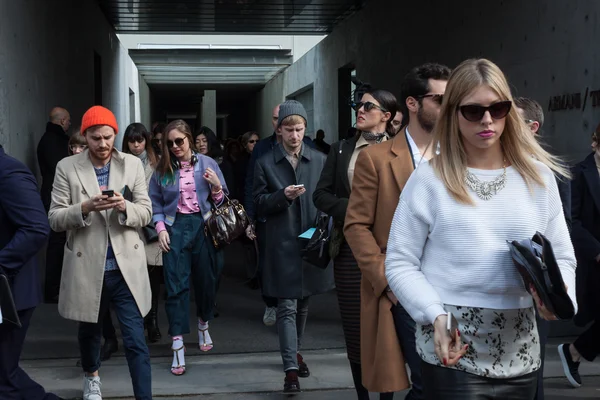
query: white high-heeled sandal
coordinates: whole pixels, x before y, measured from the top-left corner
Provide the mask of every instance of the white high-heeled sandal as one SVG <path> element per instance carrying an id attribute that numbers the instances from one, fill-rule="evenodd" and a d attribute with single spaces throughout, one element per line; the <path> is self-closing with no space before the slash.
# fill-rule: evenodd
<path id="1" fill-rule="evenodd" d="M 184 374 L 186 371 L 185 361 L 184 357 L 185 353 L 185 345 L 182 344 L 181 348 L 175 349 L 171 348 L 174 353 L 174 357 L 177 365 L 172 365 L 171 368 L 171 373 L 176 376 L 180 376 Z M 181 357 L 182 358 L 184 359 L 184 363 L 182 365 L 181 361 Z M 180 352 L 184 353 L 182 354 L 180 359 Z"/>
<path id="2" fill-rule="evenodd" d="M 208 325 L 205 329 L 198 328 L 199 342 L 199 348 L 201 351 L 206 352 L 210 351 L 214 346 L 213 347 L 212 338 L 210 343 L 207 343 L 206 338 L 208 329 Z"/>

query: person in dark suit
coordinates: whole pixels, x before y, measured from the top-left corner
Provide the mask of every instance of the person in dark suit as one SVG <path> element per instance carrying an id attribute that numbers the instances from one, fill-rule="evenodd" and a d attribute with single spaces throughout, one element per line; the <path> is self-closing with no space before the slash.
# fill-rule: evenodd
<path id="1" fill-rule="evenodd" d="M 535 100 L 523 97 L 518 97 L 513 100 L 519 113 L 529 127 L 532 133 L 539 139 L 542 133 L 542 129 L 544 122 L 544 114 L 541 105 Z M 547 321 L 540 317 L 539 313 L 536 313 L 536 317 L 541 350 L 541 364 L 538 370 L 538 386 L 534 400 L 544 400 L 544 371 L 545 349 L 550 329 L 550 321 Z M 564 215 L 569 231 L 572 229 L 571 202 L 571 181 L 566 179 L 557 177 L 556 180 L 563 208 Z"/>
<path id="2" fill-rule="evenodd" d="M 4 153 L 4 149 L 0 146 L 0 227 L 0 274 L 6 275 L 9 281 L 14 300 L 22 326 L 20 329 L 6 321 L 0 325 L 0 400 L 41 400 L 50 400 L 59 399 L 56 395 L 45 392 L 44 388 L 30 378 L 24 370 L 19 367 L 19 360 L 31 318 L 36 307 L 42 299 L 35 256 L 48 237 L 50 230 L 45 210 L 38 192 L 35 178 L 25 165 Z"/>
<path id="3" fill-rule="evenodd" d="M 580 387 L 582 382 L 578 369 L 582 358 L 591 362 L 600 354 L 600 343 L 598 339 L 600 335 L 600 293 L 598 289 L 600 285 L 600 124 L 592 135 L 592 147 L 595 151 L 574 167 L 574 175 L 571 187 L 572 199 L 572 238 L 578 265 L 576 272 L 576 285 L 578 312 L 574 320 L 575 324 L 582 327 L 592 324 L 572 343 L 562 343 L 558 348 L 564 372 L 570 384 L 574 387 Z"/>
<path id="4" fill-rule="evenodd" d="M 40 141 L 37 148 L 38 163 L 42 177 L 41 196 L 44 207 L 47 214 L 50 208 L 52 187 L 58 162 L 69 156 L 69 137 L 67 133 L 71 124 L 70 114 L 66 109 L 59 107 L 54 107 L 50 113 L 45 132 Z M 46 252 L 46 267 L 44 297 L 46 303 L 57 303 L 62 270 L 64 246 L 66 241 L 66 234 L 62 232 L 55 232 L 51 231 Z"/>

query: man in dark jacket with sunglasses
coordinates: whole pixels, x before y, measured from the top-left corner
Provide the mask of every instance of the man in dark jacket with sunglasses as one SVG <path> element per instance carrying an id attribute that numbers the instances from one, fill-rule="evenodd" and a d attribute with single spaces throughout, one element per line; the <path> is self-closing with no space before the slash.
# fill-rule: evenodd
<path id="1" fill-rule="evenodd" d="M 7 155 L 0 145 L 0 228 L 0 273 L 8 278 L 21 326 L 19 327 L 6 320 L 8 307 L 3 301 L 0 306 L 5 318 L 0 325 L 0 399 L 5 400 L 27 399 L 32 400 L 54 400 L 59 398 L 55 395 L 46 393 L 44 388 L 31 379 L 24 370 L 19 367 L 19 360 L 31 318 L 36 307 L 42 300 L 36 258 L 38 251 L 44 244 L 50 232 L 47 216 L 38 191 L 35 178 L 26 166 L 19 161 Z M 0 285 L 0 299 L 5 295 Z"/>

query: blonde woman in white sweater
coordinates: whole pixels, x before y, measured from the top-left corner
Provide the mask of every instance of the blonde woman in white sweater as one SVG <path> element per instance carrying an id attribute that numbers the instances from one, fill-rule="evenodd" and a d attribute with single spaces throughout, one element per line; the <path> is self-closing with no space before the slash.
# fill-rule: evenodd
<path id="1" fill-rule="evenodd" d="M 534 301 L 543 319 L 556 319 L 541 303 L 537 295 L 529 295 L 511 259 L 507 241 L 530 238 L 538 231 L 544 234 L 551 242 L 570 297 L 575 305 L 575 259 L 554 175 L 568 177 L 569 173 L 536 142 L 513 106 L 509 86 L 501 70 L 485 58 L 464 61 L 450 76 L 434 135 L 440 146 L 440 154 L 414 172 L 402 193 L 392 224 L 386 256 L 386 275 L 390 288 L 417 323 L 416 341 L 417 350 L 423 361 L 422 370 L 426 398 L 439 400 L 454 399 L 468 400 L 490 398 L 533 399 L 537 385 L 536 371 L 540 364 L 540 349 L 534 310 Z M 458 325 L 447 331 L 448 311 L 456 318 Z"/>

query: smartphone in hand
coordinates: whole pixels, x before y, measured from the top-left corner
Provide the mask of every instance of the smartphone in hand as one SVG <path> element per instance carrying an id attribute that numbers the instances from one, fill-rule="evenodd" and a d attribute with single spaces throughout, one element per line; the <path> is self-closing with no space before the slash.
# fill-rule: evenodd
<path id="1" fill-rule="evenodd" d="M 114 190 L 103 190 L 102 193 L 102 195 L 109 197 L 109 198 L 114 196 Z"/>
<path id="2" fill-rule="evenodd" d="M 304 186 L 304 184 L 300 184 L 296 185 L 292 185 L 292 187 L 296 189 L 301 188 L 305 187 Z"/>
<path id="3" fill-rule="evenodd" d="M 448 312 L 447 315 L 447 327 L 446 327 L 448 334 L 453 338 L 451 339 L 456 340 L 456 332 L 458 329 L 458 323 L 452 312 Z"/>

